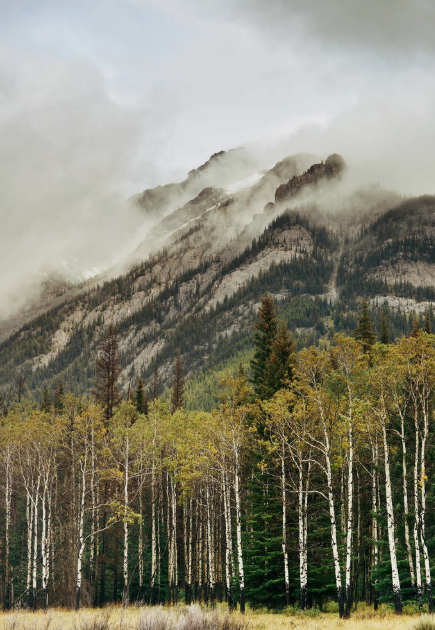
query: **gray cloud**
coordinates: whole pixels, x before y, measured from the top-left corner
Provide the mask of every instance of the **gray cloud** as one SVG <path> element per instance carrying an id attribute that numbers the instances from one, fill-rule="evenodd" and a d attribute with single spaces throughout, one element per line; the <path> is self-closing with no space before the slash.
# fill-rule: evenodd
<path id="1" fill-rule="evenodd" d="M 433 36 L 433 25 L 435 21 L 435 6 L 432 0 L 323 0 L 239 0 L 235 2 L 221 2 L 217 3 L 213 0 L 203 0 L 205 5 L 222 15 L 222 4 L 224 5 L 228 16 L 233 15 L 242 22 L 255 24 L 263 33 L 286 38 L 290 41 L 295 37 L 304 40 L 308 48 L 313 46 L 341 50 L 366 50 L 382 54 L 399 54 L 401 58 L 423 52 L 431 54 L 435 53 L 435 40 Z M 196 7 L 196 3 L 191 3 L 191 8 Z"/>
<path id="2" fill-rule="evenodd" d="M 86 269 L 107 267 L 130 247 L 138 230 L 145 235 L 149 225 L 123 200 L 146 187 L 183 179 L 187 171 L 205 161 L 212 153 L 257 140 L 251 147 L 265 168 L 287 155 L 303 151 L 325 156 L 333 152 L 341 152 L 361 179 L 378 181 L 397 190 L 416 193 L 433 192 L 435 95 L 434 85 L 435 41 L 432 34 L 435 6 L 431 0 L 371 0 L 352 2 L 340 0 L 111 0 L 84 1 L 20 0 L 2 5 L 0 64 L 0 262 L 3 272 L 0 278 L 1 315 L 20 306 L 43 275 L 57 268 L 77 277 Z"/>
<path id="3" fill-rule="evenodd" d="M 152 119 L 144 107 L 121 106 L 110 98 L 100 74 L 93 68 L 80 62 L 65 62 L 48 57 L 20 60 L 4 53 L 0 55 L 0 98 L 2 102 L 0 113 L 0 214 L 2 227 L 0 231 L 0 290 L 1 300 L 0 317 L 21 306 L 31 296 L 39 282 L 52 273 L 74 279 L 80 279 L 112 263 L 131 243 L 139 226 L 144 230 L 144 219 L 136 209 L 126 203 L 128 184 L 138 167 L 138 147 Z"/>

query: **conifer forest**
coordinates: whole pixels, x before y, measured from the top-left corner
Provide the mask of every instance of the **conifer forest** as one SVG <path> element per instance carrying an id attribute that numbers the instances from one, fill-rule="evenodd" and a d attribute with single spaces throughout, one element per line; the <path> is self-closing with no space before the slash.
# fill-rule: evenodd
<path id="1" fill-rule="evenodd" d="M 186 410 L 182 356 L 174 356 L 175 374 L 172 392 L 163 392 L 157 367 L 149 388 L 139 379 L 124 396 L 118 388 L 119 354 L 117 328 L 110 326 L 97 354 L 93 394 L 77 398 L 60 381 L 53 392 L 45 388 L 41 401 L 24 399 L 22 379 L 18 381 L 15 398 L 4 405 L 0 428 L 1 467 L 0 548 L 1 560 L 0 603 L 5 611 L 24 606 L 34 610 L 59 605 L 76 608 L 114 603 L 172 604 L 200 602 L 213 607 L 218 601 L 243 613 L 246 607 L 279 610 L 289 607 L 321 610 L 336 601 L 339 617 L 348 618 L 361 602 L 376 609 L 386 603 L 398 614 L 407 609 L 434 611 L 432 579 L 435 553 L 434 468 L 435 341 L 428 312 L 424 325 L 415 320 L 411 335 L 391 340 L 388 319 L 383 316 L 379 329 L 373 325 L 367 304 L 363 302 L 353 335 L 336 334 L 332 344 L 298 350 L 285 325 L 279 321 L 273 299 L 264 294 L 255 324 L 253 360 L 220 384 L 219 405 L 211 411 Z"/>

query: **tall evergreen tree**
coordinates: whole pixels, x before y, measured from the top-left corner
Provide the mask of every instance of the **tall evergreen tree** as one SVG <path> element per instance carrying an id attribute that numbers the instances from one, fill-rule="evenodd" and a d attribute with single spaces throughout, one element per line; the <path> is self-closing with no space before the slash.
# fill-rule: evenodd
<path id="1" fill-rule="evenodd" d="M 45 387 L 43 391 L 42 399 L 40 407 L 41 411 L 48 413 L 51 411 L 52 407 L 52 397 L 47 387 Z"/>
<path id="2" fill-rule="evenodd" d="M 159 396 L 159 375 L 158 370 L 157 361 L 154 362 L 153 381 L 153 401 L 157 400 Z"/>
<path id="3" fill-rule="evenodd" d="M 24 384 L 24 379 L 23 374 L 20 374 L 18 382 L 18 393 L 17 391 L 18 398 L 18 403 L 21 403 L 22 395 Z"/>
<path id="4" fill-rule="evenodd" d="M 251 366 L 253 373 L 253 382 L 255 391 L 260 398 L 268 397 L 269 391 L 267 380 L 268 370 L 268 364 L 273 351 L 274 344 L 277 334 L 278 326 L 277 322 L 275 305 L 273 300 L 268 292 L 261 297 L 261 305 L 257 313 L 259 320 L 254 325 L 256 330 L 254 337 L 255 351 Z"/>
<path id="5" fill-rule="evenodd" d="M 183 366 L 180 353 L 179 351 L 175 362 L 175 376 L 172 397 L 171 401 L 172 409 L 172 413 L 175 413 L 178 409 L 182 409 L 184 405 L 184 401 L 185 397 L 184 392 L 184 387 Z"/>
<path id="6" fill-rule="evenodd" d="M 373 332 L 373 325 L 369 313 L 367 302 L 363 299 L 362 306 L 362 311 L 360 316 L 358 320 L 358 325 L 354 333 L 356 339 L 362 343 L 363 351 L 366 355 L 369 352 L 375 341 L 375 336 Z"/>
<path id="7" fill-rule="evenodd" d="M 106 420 L 109 420 L 113 415 L 115 409 L 121 401 L 121 397 L 118 389 L 117 382 L 121 369 L 119 361 L 118 338 L 118 334 L 112 323 L 109 327 L 107 335 L 99 347 L 96 363 L 96 379 L 93 393 L 97 403 L 103 407 Z"/>
<path id="8" fill-rule="evenodd" d="M 420 325 L 418 320 L 416 316 L 415 318 L 414 316 L 412 324 L 412 329 L 411 336 L 414 337 L 418 337 L 421 332 Z"/>
<path id="9" fill-rule="evenodd" d="M 390 337 L 386 318 L 384 314 L 382 314 L 381 319 L 381 328 L 379 338 L 380 343 L 387 344 L 389 343 L 390 339 Z"/>
<path id="10" fill-rule="evenodd" d="M 136 408 L 139 412 L 143 414 L 148 415 L 148 406 L 149 398 L 144 386 L 142 378 L 139 378 L 134 398 L 134 403 Z"/>
<path id="11" fill-rule="evenodd" d="M 428 309 L 426 310 L 425 321 L 425 327 L 424 329 L 426 333 L 431 334 L 431 327 L 430 310 Z"/>
<path id="12" fill-rule="evenodd" d="M 296 351 L 296 346 L 285 324 L 281 323 L 279 327 L 278 332 L 272 346 L 272 352 L 267 362 L 267 372 L 265 382 L 266 397 L 270 397 L 283 387 L 286 382 L 290 380 L 292 376 L 293 358 Z"/>
<path id="13" fill-rule="evenodd" d="M 54 392 L 54 407 L 57 413 L 60 414 L 63 412 L 64 408 L 64 403 L 65 395 L 63 383 L 64 382 L 60 381 Z"/>

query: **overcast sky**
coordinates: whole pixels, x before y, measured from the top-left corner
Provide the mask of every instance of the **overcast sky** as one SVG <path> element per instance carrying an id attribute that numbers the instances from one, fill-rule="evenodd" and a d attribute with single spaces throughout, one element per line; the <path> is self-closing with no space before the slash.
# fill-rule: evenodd
<path id="1" fill-rule="evenodd" d="M 47 121 L 43 131 L 66 135 L 65 144 L 70 144 L 69 131 L 89 122 L 99 123 L 99 112 L 106 107 L 121 127 L 123 116 L 134 118 L 134 134 L 127 133 L 122 148 L 130 157 L 128 184 L 144 186 L 163 180 L 174 171 L 181 174 L 205 160 L 213 152 L 259 139 L 283 138 L 306 123 L 326 125 L 342 114 L 353 110 L 372 97 L 386 108 L 401 108 L 397 98 L 406 98 L 405 108 L 412 107 L 408 86 L 415 92 L 415 116 L 425 104 L 418 102 L 425 93 L 431 98 L 434 86 L 435 4 L 432 0 L 223 0 L 16 0 L 4 0 L 1 5 L 0 36 L 1 66 L 0 87 L 3 106 L 24 107 L 28 117 L 42 106 L 55 109 L 57 120 Z M 81 108 L 82 120 L 78 120 L 77 107 Z M 72 101 L 62 95 L 73 92 Z M 116 137 L 116 148 L 123 139 Z M 101 112 L 102 120 L 109 114 Z"/>
<path id="2" fill-rule="evenodd" d="M 0 266 L 22 257 L 7 274 L 9 285 L 26 272 L 25 253 L 32 259 L 32 267 L 82 254 L 74 249 L 79 240 L 83 251 L 89 248 L 88 235 L 105 221 L 108 230 L 100 238 L 111 248 L 110 236 L 124 227 L 120 201 L 132 192 L 180 178 L 217 151 L 251 143 L 264 154 L 267 165 L 299 150 L 324 156 L 336 150 L 365 177 L 406 193 L 435 193 L 435 37 L 435 1 L 427 0 L 0 0 Z"/>

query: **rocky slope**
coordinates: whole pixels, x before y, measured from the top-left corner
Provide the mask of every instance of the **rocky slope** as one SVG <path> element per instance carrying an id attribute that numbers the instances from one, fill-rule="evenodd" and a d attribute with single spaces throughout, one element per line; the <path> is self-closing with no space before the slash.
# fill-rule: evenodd
<path id="1" fill-rule="evenodd" d="M 178 350 L 182 353 L 188 378 L 193 384 L 233 363 L 237 357 L 248 358 L 252 342 L 252 326 L 260 297 L 267 289 L 276 297 L 282 318 L 287 321 L 300 345 L 328 339 L 336 329 L 352 330 L 360 296 L 371 299 L 375 313 L 389 304 L 392 334 L 409 325 L 402 314 L 435 303 L 434 281 L 435 197 L 425 197 L 399 201 L 397 196 L 379 187 L 348 188 L 344 159 L 336 154 L 319 163 L 309 154 L 290 156 L 265 173 L 257 171 L 246 157 L 228 154 L 215 154 L 206 164 L 191 173 L 184 182 L 142 193 L 137 199 L 146 212 L 161 212 L 162 217 L 140 246 L 124 262 L 121 276 L 114 271 L 75 288 L 64 290 L 40 306 L 38 314 L 18 329 L 9 323 L 6 338 L 0 346 L 0 392 L 12 397 L 17 377 L 22 373 L 28 393 L 38 396 L 43 386 L 53 387 L 61 379 L 77 393 L 91 390 L 96 351 L 109 323 L 115 323 L 119 331 L 122 368 L 120 384 L 125 391 L 141 376 L 148 380 L 157 361 L 163 385 L 171 383 L 174 357 Z"/>

